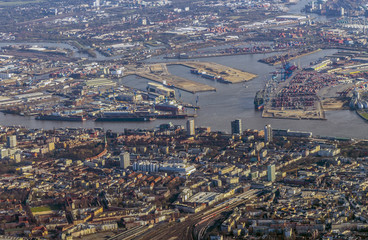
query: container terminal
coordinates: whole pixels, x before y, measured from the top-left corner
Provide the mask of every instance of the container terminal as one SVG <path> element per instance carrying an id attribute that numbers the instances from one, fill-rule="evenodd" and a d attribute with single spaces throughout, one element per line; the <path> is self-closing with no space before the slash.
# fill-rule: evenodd
<path id="1" fill-rule="evenodd" d="M 332 110 L 349 109 L 356 110 L 358 115 L 367 120 L 368 100 L 366 77 L 368 72 L 365 57 L 367 52 L 351 51 L 341 51 L 337 53 L 319 60 L 315 62 L 311 62 L 309 66 L 299 69 L 294 68 L 286 78 L 287 66 L 291 65 L 283 62 L 283 70 L 280 72 L 272 72 L 272 76 L 263 89 L 257 92 L 255 98 L 254 103 L 256 109 L 262 110 L 262 117 L 294 119 L 302 119 L 325 120 L 325 111 Z M 275 74 L 281 73 L 280 78 Z"/>

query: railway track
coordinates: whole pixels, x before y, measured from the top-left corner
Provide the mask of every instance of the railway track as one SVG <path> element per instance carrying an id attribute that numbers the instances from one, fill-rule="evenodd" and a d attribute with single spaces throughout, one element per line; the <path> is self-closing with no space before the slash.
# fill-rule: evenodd
<path id="1" fill-rule="evenodd" d="M 137 226 L 139 227 L 134 227 L 128 230 L 113 236 L 107 240 L 129 240 L 135 237 L 140 234 L 141 234 L 149 229 L 149 227 L 145 226 Z"/>
<path id="2" fill-rule="evenodd" d="M 195 227 L 200 227 L 201 224 L 206 223 L 206 227 L 209 227 L 208 221 L 213 220 L 217 216 L 223 212 L 234 208 L 258 196 L 259 192 L 258 190 L 252 190 L 238 195 L 202 213 L 198 213 L 193 215 L 183 222 L 174 224 L 170 223 L 165 224 L 152 229 L 146 233 L 139 235 L 133 239 L 140 240 L 170 239 L 183 240 L 189 240 L 200 239 L 205 235 L 206 229 L 202 230 L 202 228 L 199 229 L 199 231 L 195 231 Z"/>

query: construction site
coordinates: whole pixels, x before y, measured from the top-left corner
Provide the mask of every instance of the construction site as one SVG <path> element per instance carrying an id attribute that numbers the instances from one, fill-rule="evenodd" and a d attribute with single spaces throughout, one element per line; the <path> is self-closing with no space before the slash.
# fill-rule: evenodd
<path id="1" fill-rule="evenodd" d="M 200 62 L 194 61 L 196 62 L 174 62 L 169 64 L 174 65 L 179 65 L 186 66 L 186 67 L 200 71 L 205 71 L 207 75 L 216 77 L 221 78 L 228 83 L 239 83 L 247 81 L 254 79 L 257 75 L 226 66 L 217 63 L 211 62 Z"/>

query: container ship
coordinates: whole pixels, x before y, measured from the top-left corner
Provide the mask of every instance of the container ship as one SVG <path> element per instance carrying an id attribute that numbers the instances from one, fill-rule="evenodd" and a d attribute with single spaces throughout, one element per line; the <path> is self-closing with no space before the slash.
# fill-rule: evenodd
<path id="1" fill-rule="evenodd" d="M 264 90 L 258 90 L 256 94 L 254 100 L 254 105 L 256 110 L 262 110 L 264 106 Z"/>
<path id="2" fill-rule="evenodd" d="M 144 113 L 125 111 L 111 111 L 109 112 L 103 112 L 100 116 L 95 119 L 95 121 L 99 122 L 108 121 L 115 121 L 119 122 L 120 121 L 125 122 L 123 121 L 130 122 L 143 122 L 152 121 L 156 119 L 155 115 L 154 115 L 150 113 Z"/>
<path id="3" fill-rule="evenodd" d="M 36 118 L 36 120 L 43 120 L 60 121 L 70 121 L 81 122 L 86 120 L 86 118 L 80 115 L 70 115 L 52 114 L 48 115 L 44 114 L 40 115 L 39 114 Z"/>

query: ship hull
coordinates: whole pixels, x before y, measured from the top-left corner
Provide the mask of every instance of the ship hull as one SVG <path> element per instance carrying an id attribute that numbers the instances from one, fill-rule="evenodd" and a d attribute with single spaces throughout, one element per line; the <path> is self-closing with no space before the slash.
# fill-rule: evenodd
<path id="1" fill-rule="evenodd" d="M 95 119 L 96 122 L 144 122 L 151 121 L 155 120 L 155 118 L 149 117 L 100 117 Z"/>
<path id="2" fill-rule="evenodd" d="M 162 114 L 164 115 L 158 115 L 157 118 L 160 119 L 184 119 L 188 117 L 188 115 L 186 114 L 173 114 L 168 115 Z"/>
<path id="3" fill-rule="evenodd" d="M 68 121 L 77 122 L 81 122 L 87 120 L 83 117 L 75 116 L 61 116 L 45 115 L 41 115 L 36 117 L 36 120 L 40 120 L 57 121 Z"/>
<path id="4" fill-rule="evenodd" d="M 254 100 L 254 105 L 256 110 L 262 110 L 264 106 L 264 95 L 262 90 L 257 92 L 255 97 Z"/>

